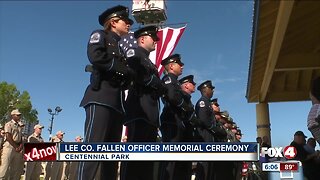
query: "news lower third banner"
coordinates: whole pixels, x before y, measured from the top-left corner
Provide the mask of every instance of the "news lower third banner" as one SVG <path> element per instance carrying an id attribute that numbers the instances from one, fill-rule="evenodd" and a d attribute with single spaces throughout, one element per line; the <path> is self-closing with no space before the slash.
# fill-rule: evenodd
<path id="1" fill-rule="evenodd" d="M 218 143 L 214 142 L 210 143 L 150 143 L 122 143 L 117 143 L 24 143 L 24 157 L 25 161 L 257 161 L 259 157 L 258 154 L 258 143 Z"/>
<path id="2" fill-rule="evenodd" d="M 57 160 L 60 161 L 258 161 L 258 147 L 257 143 L 59 143 L 57 150 Z"/>

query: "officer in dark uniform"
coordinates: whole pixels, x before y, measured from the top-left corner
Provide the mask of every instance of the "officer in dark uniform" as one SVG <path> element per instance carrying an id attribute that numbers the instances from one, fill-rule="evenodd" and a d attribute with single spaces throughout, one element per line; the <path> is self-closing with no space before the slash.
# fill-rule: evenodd
<path id="1" fill-rule="evenodd" d="M 147 26 L 134 32 L 134 36 L 137 40 L 138 47 L 135 49 L 129 49 L 126 53 L 128 64 L 135 72 L 134 85 L 129 89 L 127 98 L 125 104 L 126 113 L 125 124 L 127 126 L 128 134 L 127 142 L 156 142 L 157 134 L 157 129 L 159 126 L 159 97 L 163 95 L 166 91 L 166 89 L 161 81 L 156 67 L 149 58 L 150 52 L 155 50 L 156 41 L 158 41 L 157 32 L 157 27 L 153 26 Z M 153 161 L 130 161 L 128 162 L 122 162 L 121 167 L 121 180 L 148 180 L 153 179 Z"/>
<path id="2" fill-rule="evenodd" d="M 200 126 L 198 129 L 199 134 L 203 142 L 214 142 L 214 140 L 213 131 L 216 126 L 216 121 L 214 113 L 211 104 L 210 99 L 212 98 L 214 89 L 215 88 L 210 80 L 207 80 L 199 85 L 197 88 L 201 93 L 201 98 L 197 101 L 195 109 L 198 119 L 199 117 Z M 196 179 L 199 180 L 210 180 L 214 178 L 213 170 L 214 172 L 213 162 L 198 162 L 197 164 Z"/>
<path id="3" fill-rule="evenodd" d="M 193 112 L 193 106 L 189 104 L 185 99 L 183 92 L 180 86 L 180 81 L 179 83 L 178 78 L 182 73 L 184 64 L 181 62 L 181 58 L 180 54 L 174 54 L 164 59 L 161 63 L 164 67 L 166 71 L 166 73 L 162 80 L 168 90 L 167 96 L 163 99 L 164 103 L 164 107 L 162 113 L 160 117 L 161 121 L 161 130 L 162 138 L 163 142 L 179 142 L 183 141 L 182 136 L 185 126 L 189 126 L 184 121 L 187 119 L 183 116 Z M 177 162 L 162 162 L 160 165 L 160 180 L 182 179 L 186 175 L 185 170 L 181 171 Z"/>
<path id="4" fill-rule="evenodd" d="M 215 178 L 218 179 L 235 179 L 235 163 L 237 162 L 227 161 L 217 161 L 219 162 L 215 162 Z M 231 130 L 232 123 L 233 123 L 228 111 L 221 111 L 220 114 L 222 119 L 220 119 L 219 124 L 220 122 L 223 124 L 223 128 L 226 133 L 226 136 L 222 138 L 218 138 L 218 142 L 234 142 L 234 135 L 232 131 Z"/>
<path id="5" fill-rule="evenodd" d="M 191 94 L 195 92 L 195 87 L 196 83 L 194 81 L 194 77 L 193 75 L 189 75 L 180 79 L 179 82 L 181 87 L 184 100 L 189 107 L 188 109 L 192 109 L 193 111 L 188 112 L 182 111 L 180 118 L 182 119 L 183 131 L 182 136 L 180 142 L 192 142 L 194 141 L 193 134 L 193 128 L 198 124 L 198 120 L 196 117 L 195 111 L 194 110 L 194 106 L 191 100 Z"/>
<path id="6" fill-rule="evenodd" d="M 182 112 L 180 116 L 181 118 L 180 123 L 182 123 L 182 125 L 180 129 L 178 127 L 178 131 L 181 131 L 180 135 L 179 142 L 195 142 L 194 135 L 196 128 L 195 128 L 198 122 L 195 113 L 195 111 L 192 112 Z M 194 77 L 193 75 L 189 75 L 180 79 L 179 82 L 181 87 L 184 100 L 190 107 L 190 108 L 194 109 L 194 106 L 191 100 L 191 94 L 195 92 L 195 87 L 196 83 L 194 81 Z M 179 162 L 175 162 L 174 175 L 175 173 L 174 179 L 187 179 L 187 180 L 191 179 L 192 169 L 192 161 L 177 161 Z"/>
<path id="7" fill-rule="evenodd" d="M 122 36 L 127 34 L 133 22 L 128 16 L 128 8 L 119 5 L 106 10 L 99 17 L 99 22 L 101 26 L 104 26 L 104 30 L 96 30 L 92 32 L 87 48 L 88 59 L 92 65 L 90 84 L 87 88 L 80 105 L 85 108 L 86 114 L 86 119 L 84 128 L 85 134 L 84 142 L 120 142 L 122 129 L 122 122 L 124 118 L 124 108 L 123 110 L 124 94 L 123 90 L 128 83 L 131 71 L 125 62 L 124 56 L 121 52 L 118 43 Z M 79 166 L 79 179 L 94 179 L 99 165 L 99 162 L 81 162 Z M 105 179 L 115 180 L 117 176 L 117 162 L 100 162 L 101 171 L 100 179 Z"/>

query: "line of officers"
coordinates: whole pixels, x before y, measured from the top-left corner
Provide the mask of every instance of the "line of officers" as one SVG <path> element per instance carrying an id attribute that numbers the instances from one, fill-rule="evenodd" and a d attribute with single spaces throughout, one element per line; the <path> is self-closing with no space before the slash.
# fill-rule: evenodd
<path id="1" fill-rule="evenodd" d="M 4 127 L 1 131 L 0 138 L 0 180 L 20 180 L 22 174 L 24 174 L 23 179 L 28 180 L 40 180 L 40 176 L 43 171 L 42 162 L 26 162 L 25 172 L 23 171 L 24 167 L 23 150 L 23 142 L 34 143 L 43 143 L 44 141 L 41 135 L 42 129 L 45 127 L 40 124 L 36 124 L 34 127 L 34 132 L 25 140 L 22 135 L 22 131 L 25 125 L 21 121 L 21 117 L 22 115 L 18 109 L 16 109 L 10 112 L 11 120 L 6 123 Z M 76 180 L 77 176 L 78 162 L 46 162 L 45 173 L 44 179 L 47 180 Z M 65 133 L 59 130 L 50 140 L 50 142 L 63 142 L 63 137 Z M 75 139 L 76 142 L 81 142 L 83 137 L 77 136 Z"/>
<path id="2" fill-rule="evenodd" d="M 174 54 L 162 60 L 161 64 L 165 69 L 164 77 L 160 78 L 157 67 L 149 59 L 150 52 L 154 51 L 156 44 L 159 39 L 157 35 L 157 27 L 153 26 L 142 27 L 133 33 L 139 47 L 122 52 L 119 42 L 121 37 L 127 34 L 133 22 L 129 17 L 129 12 L 127 7 L 119 5 L 106 10 L 99 17 L 99 24 L 105 28 L 93 31 L 90 37 L 87 47 L 87 53 L 90 64 L 85 70 L 91 72 L 90 81 L 80 105 L 85 109 L 86 115 L 84 130 L 84 142 L 119 142 L 121 137 L 122 125 L 127 126 L 127 142 L 157 142 L 158 129 L 162 133 L 162 142 L 219 142 L 238 141 L 241 137 L 241 131 L 234 126 L 235 132 L 231 131 L 233 123 L 227 112 L 220 113 L 218 102 L 211 103 L 211 99 L 215 88 L 210 80 L 201 83 L 197 88 L 201 93 L 201 97 L 194 106 L 191 100 L 191 94 L 195 92 L 196 85 L 191 74 L 180 79 L 184 66 L 180 54 Z M 173 162 L 160 162 L 159 168 L 154 167 L 155 162 L 147 161 L 130 161 L 121 163 L 120 174 L 120 180 L 150 180 L 154 179 L 167 180 L 191 180 L 192 162 L 177 161 Z M 236 162 L 197 162 L 196 179 L 202 180 L 221 179 L 235 179 L 240 172 Z M 118 162 L 79 162 L 79 180 L 95 179 L 116 180 L 117 175 Z M 160 99 L 164 106 L 160 115 Z M 235 134 L 240 137 L 237 141 L 235 138 Z M 213 106 L 217 108 L 215 112 Z"/>

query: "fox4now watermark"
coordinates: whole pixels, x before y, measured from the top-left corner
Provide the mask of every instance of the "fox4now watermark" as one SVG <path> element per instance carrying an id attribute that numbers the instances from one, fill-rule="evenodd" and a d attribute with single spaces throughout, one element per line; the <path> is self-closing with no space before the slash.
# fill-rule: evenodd
<path id="1" fill-rule="evenodd" d="M 285 157 L 287 159 L 292 159 L 296 157 L 297 153 L 297 151 L 295 147 L 293 146 L 287 146 L 285 147 L 269 147 L 271 148 L 265 147 L 261 147 L 261 149 L 260 153 L 261 157 L 265 157 L 266 155 L 270 157 L 271 158 L 281 158 Z"/>

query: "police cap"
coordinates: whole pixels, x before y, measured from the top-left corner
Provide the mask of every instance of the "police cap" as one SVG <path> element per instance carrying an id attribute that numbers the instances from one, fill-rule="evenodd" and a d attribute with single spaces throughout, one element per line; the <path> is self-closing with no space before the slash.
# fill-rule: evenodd
<path id="1" fill-rule="evenodd" d="M 189 75 L 187 76 L 186 76 L 182 78 L 179 80 L 180 84 L 186 83 L 189 82 L 193 84 L 194 86 L 196 84 L 193 79 L 195 77 L 193 75 Z"/>
<path id="2" fill-rule="evenodd" d="M 181 66 L 182 66 L 185 64 L 181 62 L 181 58 L 180 54 L 174 54 L 170 56 L 169 56 L 166 58 L 162 60 L 161 65 L 163 65 L 163 66 L 168 64 L 171 63 L 177 63 Z"/>
<path id="3" fill-rule="evenodd" d="M 211 100 L 211 103 L 219 107 L 218 100 L 218 98 L 215 98 Z"/>
<path id="4" fill-rule="evenodd" d="M 213 89 L 216 87 L 214 86 L 213 86 L 211 81 L 209 80 L 206 81 L 200 84 L 197 88 L 198 91 L 199 89 L 199 91 L 204 88 L 207 87 Z"/>
<path id="5" fill-rule="evenodd" d="M 243 135 L 240 129 L 239 128 L 235 134 L 238 135 L 242 136 Z"/>
<path id="6" fill-rule="evenodd" d="M 128 8 L 124 6 L 119 5 L 114 7 L 113 7 L 106 10 L 100 15 L 98 21 L 99 19 L 99 24 L 102 26 L 104 26 L 105 21 L 111 19 L 109 18 L 118 17 L 121 19 L 127 20 L 132 26 L 133 22 L 129 17 L 129 12 Z"/>
<path id="7" fill-rule="evenodd" d="M 141 28 L 134 32 L 134 36 L 136 39 L 142 36 L 148 36 L 152 37 L 154 41 L 159 41 L 159 37 L 157 35 L 158 28 L 155 26 L 148 26 Z"/>

